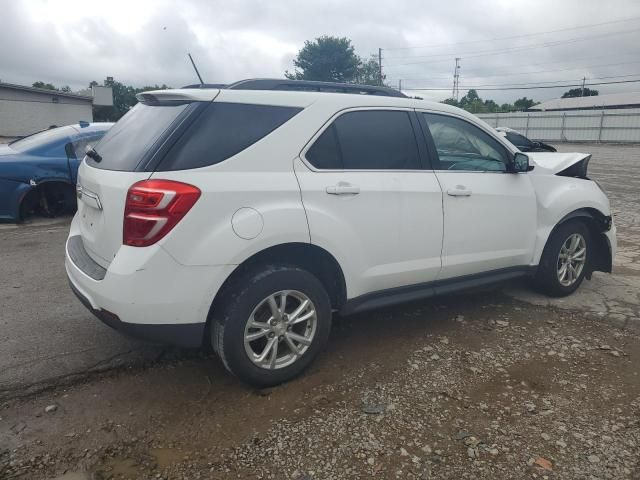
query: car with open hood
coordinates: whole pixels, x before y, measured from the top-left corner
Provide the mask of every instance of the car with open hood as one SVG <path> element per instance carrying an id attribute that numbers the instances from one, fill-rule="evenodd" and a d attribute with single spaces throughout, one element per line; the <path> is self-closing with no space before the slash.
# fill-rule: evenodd
<path id="1" fill-rule="evenodd" d="M 186 346 L 213 348 L 230 372 L 254 386 L 274 385 L 299 375 L 327 344 L 333 313 L 345 315 L 518 278 L 528 278 L 536 288 L 552 296 L 568 296 L 596 271 L 610 272 L 617 245 L 608 197 L 587 174 L 589 154 L 524 153 L 476 116 L 450 105 L 409 98 L 389 88 L 284 80 L 248 80 L 220 88 L 192 88 L 139 93 L 139 104 L 129 111 L 86 156 L 78 171 L 78 207 L 66 244 L 66 270 L 72 290 L 89 310 L 109 326 L 139 337 Z M 392 328 L 403 328 L 397 319 Z"/>

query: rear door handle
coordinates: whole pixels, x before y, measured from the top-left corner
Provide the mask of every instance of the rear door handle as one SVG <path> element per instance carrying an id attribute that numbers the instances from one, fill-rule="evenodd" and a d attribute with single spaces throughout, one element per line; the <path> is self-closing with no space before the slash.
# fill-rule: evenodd
<path id="1" fill-rule="evenodd" d="M 450 196 L 458 196 L 467 197 L 472 195 L 472 191 L 461 185 L 457 185 L 456 188 L 447 190 L 447 194 Z"/>
<path id="2" fill-rule="evenodd" d="M 333 195 L 355 195 L 360 193 L 360 188 L 354 185 L 343 183 L 338 183 L 338 184 L 326 187 L 326 193 Z"/>

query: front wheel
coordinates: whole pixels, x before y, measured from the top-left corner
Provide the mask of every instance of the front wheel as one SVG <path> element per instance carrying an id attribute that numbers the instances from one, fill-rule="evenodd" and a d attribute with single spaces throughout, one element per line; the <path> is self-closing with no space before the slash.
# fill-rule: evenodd
<path id="1" fill-rule="evenodd" d="M 236 281 L 228 296 L 222 303 L 218 312 L 214 312 L 212 331 L 212 345 L 229 371 L 248 384 L 258 387 L 274 386 L 297 376 L 311 363 L 327 342 L 331 325 L 331 308 L 328 296 L 320 281 L 310 273 L 297 267 L 279 266 L 269 266 L 247 274 Z"/>
<path id="2" fill-rule="evenodd" d="M 560 225 L 554 230 L 545 247 L 534 281 L 536 288 L 549 296 L 558 297 L 566 296 L 574 292 L 581 284 L 588 270 L 591 251 L 591 239 L 589 230 L 583 222 L 573 220 Z"/>

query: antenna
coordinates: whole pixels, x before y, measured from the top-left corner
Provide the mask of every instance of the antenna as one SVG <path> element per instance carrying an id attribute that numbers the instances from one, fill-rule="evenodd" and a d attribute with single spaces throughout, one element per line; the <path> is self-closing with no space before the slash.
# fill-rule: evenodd
<path id="1" fill-rule="evenodd" d="M 188 56 L 195 71 L 199 79 L 201 85 L 204 85 L 204 82 L 200 74 L 192 57 L 190 53 L 188 53 Z"/>

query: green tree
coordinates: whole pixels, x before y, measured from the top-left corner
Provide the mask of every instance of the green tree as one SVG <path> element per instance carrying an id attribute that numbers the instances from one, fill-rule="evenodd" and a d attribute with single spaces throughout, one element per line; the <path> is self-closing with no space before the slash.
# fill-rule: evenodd
<path id="1" fill-rule="evenodd" d="M 324 35 L 312 41 L 305 41 L 304 47 L 299 51 L 293 62 L 295 68 L 293 72 L 285 71 L 285 78 L 296 80 L 307 80 L 378 85 L 380 81 L 380 75 L 378 59 L 374 54 L 369 59 L 364 60 L 356 54 L 350 39 L 343 37 L 336 37 Z M 384 84 L 384 74 L 382 80 Z"/>
<path id="2" fill-rule="evenodd" d="M 166 84 L 150 86 L 144 86 L 140 88 L 129 86 L 114 80 L 110 76 L 102 84 L 112 88 L 113 96 L 113 106 L 94 106 L 93 111 L 94 121 L 116 121 L 129 111 L 137 102 L 136 95 L 144 91 L 166 89 L 170 88 Z M 90 82 L 89 87 L 98 86 L 98 82 L 94 81 Z"/>
<path id="3" fill-rule="evenodd" d="M 483 113 L 487 111 L 483 101 L 482 100 L 475 89 L 472 89 L 467 92 L 467 94 L 460 99 L 458 106 L 472 113 Z"/>
<path id="4" fill-rule="evenodd" d="M 373 55 L 366 61 L 361 60 L 357 70 L 357 74 L 355 80 L 356 83 L 367 85 L 380 85 L 380 73 L 378 60 L 377 56 Z M 386 75 L 382 74 L 382 83 L 385 84 Z"/>
<path id="5" fill-rule="evenodd" d="M 515 109 L 520 111 L 524 111 L 537 104 L 535 101 L 526 97 L 523 97 L 515 101 L 513 105 Z"/>
<path id="6" fill-rule="evenodd" d="M 53 84 L 40 81 L 36 81 L 31 85 L 35 88 L 38 88 L 51 90 L 58 91 L 58 90 Z"/>
<path id="7" fill-rule="evenodd" d="M 452 98 L 447 99 L 441 102 L 447 104 L 462 108 L 472 113 L 508 112 L 513 111 L 525 110 L 538 103 L 526 97 L 516 100 L 514 104 L 504 103 L 500 106 L 492 99 L 483 100 L 479 95 L 476 90 L 471 89 L 458 101 Z"/>
<path id="8" fill-rule="evenodd" d="M 595 96 L 599 95 L 599 91 L 591 88 L 585 87 L 584 89 L 580 88 L 575 88 L 571 89 L 564 93 L 563 92 L 562 98 L 568 98 L 586 96 Z"/>
<path id="9" fill-rule="evenodd" d="M 334 37 L 325 35 L 317 38 L 312 42 L 306 40 L 304 46 L 293 61 L 295 69 L 294 73 L 286 72 L 285 76 L 290 79 L 342 82 L 350 82 L 355 80 L 361 60 L 356 54 L 350 40 L 345 37 Z"/>

